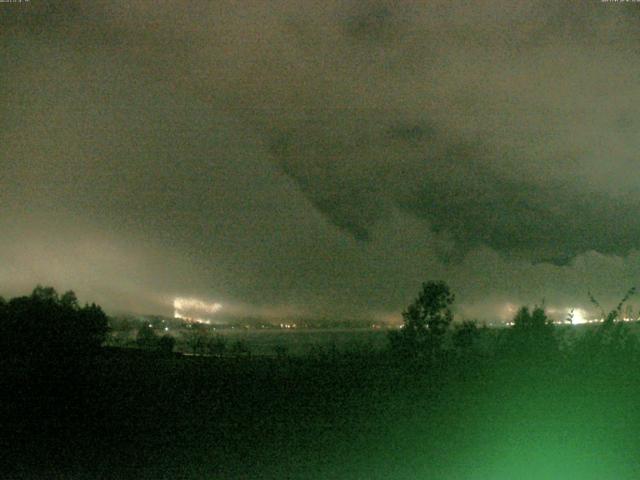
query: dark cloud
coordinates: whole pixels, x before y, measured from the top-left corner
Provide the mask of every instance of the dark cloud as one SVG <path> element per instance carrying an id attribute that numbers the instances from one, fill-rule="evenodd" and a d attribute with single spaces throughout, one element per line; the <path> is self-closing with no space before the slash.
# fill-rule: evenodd
<path id="1" fill-rule="evenodd" d="M 6 87 L 0 91 L 0 172 L 0 226 L 6 234 L 0 245 L 0 280 L 10 293 L 36 282 L 57 283 L 97 297 L 113 309 L 158 309 L 176 294 L 200 295 L 253 311 L 388 315 L 410 300 L 420 280 L 448 278 L 468 315 L 508 301 L 533 302 L 544 296 L 562 305 L 582 300 L 587 289 L 602 283 L 602 295 L 613 296 L 638 279 L 639 136 L 637 10 L 632 4 L 490 1 L 473 3 L 318 0 L 256 2 L 35 2 L 1 5 L 0 55 Z"/>

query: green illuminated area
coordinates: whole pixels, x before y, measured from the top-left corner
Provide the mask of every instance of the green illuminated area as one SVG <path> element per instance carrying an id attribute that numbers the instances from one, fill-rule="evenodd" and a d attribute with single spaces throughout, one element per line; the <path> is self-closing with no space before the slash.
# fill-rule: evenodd
<path id="1" fill-rule="evenodd" d="M 59 297 L 54 290 L 38 287 L 31 296 L 0 303 L 3 328 L 15 327 L 11 341 L 6 329 L 3 342 L 2 383 L 14 399 L 3 404 L 3 423 L 15 434 L 3 446 L 3 455 L 10 460 L 6 478 L 44 478 L 54 471 L 62 478 L 139 478 L 444 479 L 634 479 L 640 467 L 639 379 L 640 349 L 631 324 L 619 320 L 620 306 L 597 325 L 555 327 L 542 308 L 520 308 L 509 328 L 491 329 L 453 321 L 454 296 L 443 282 L 428 282 L 404 314 L 404 328 L 390 332 L 388 347 L 379 351 L 363 348 L 340 352 L 327 345 L 300 356 L 279 355 L 270 357 L 230 351 L 226 354 L 185 356 L 143 347 L 124 349 L 44 350 L 41 356 L 24 347 L 44 338 L 26 327 L 55 317 L 57 331 L 70 333 L 85 311 L 69 293 Z"/>
<path id="2" fill-rule="evenodd" d="M 0 480 L 237 480 L 405 480 L 640 479 L 640 311 L 629 302 L 640 274 L 640 0 L 0 0 Z"/>

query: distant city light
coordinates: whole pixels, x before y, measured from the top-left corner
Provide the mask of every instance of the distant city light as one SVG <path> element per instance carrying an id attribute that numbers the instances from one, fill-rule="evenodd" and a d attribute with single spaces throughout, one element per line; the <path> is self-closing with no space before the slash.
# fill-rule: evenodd
<path id="1" fill-rule="evenodd" d="M 177 297 L 173 300 L 174 314 L 174 318 L 181 319 L 192 322 L 210 324 L 211 320 L 207 316 L 212 315 L 219 311 L 223 306 L 218 302 L 210 303 L 194 298 L 189 298 Z"/>
<path id="2" fill-rule="evenodd" d="M 574 308 L 573 311 L 572 324 L 583 324 L 588 322 L 588 320 L 584 316 L 586 312 L 583 310 L 578 308 Z"/>
<path id="3" fill-rule="evenodd" d="M 594 324 L 603 323 L 606 318 L 594 317 L 590 317 L 586 310 L 579 308 L 572 308 L 546 307 L 545 311 L 554 324 L 561 325 L 565 325 L 569 324 L 573 325 Z M 514 304 L 506 303 L 501 308 L 501 313 L 507 317 L 501 324 L 507 326 L 514 326 L 514 315 L 518 308 Z M 633 317 L 625 316 L 614 319 L 615 321 L 634 322 L 640 319 Z M 572 320 L 569 322 L 569 317 Z"/>

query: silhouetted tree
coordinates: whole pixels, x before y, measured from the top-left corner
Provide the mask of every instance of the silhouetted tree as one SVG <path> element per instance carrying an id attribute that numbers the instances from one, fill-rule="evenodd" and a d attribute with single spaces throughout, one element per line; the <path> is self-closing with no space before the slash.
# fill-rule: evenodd
<path id="1" fill-rule="evenodd" d="M 76 294 L 72 291 L 66 291 L 60 298 L 60 303 L 64 308 L 78 309 L 79 305 L 78 300 Z"/>
<path id="2" fill-rule="evenodd" d="M 53 287 L 45 287 L 38 285 L 29 296 L 17 297 L 0 305 L 0 347 L 10 355 L 38 357 L 94 352 L 105 341 L 108 330 L 108 320 L 101 308 L 94 304 L 80 307 L 74 292 L 68 291 L 60 297 Z"/>
<path id="3" fill-rule="evenodd" d="M 77 312 L 78 316 L 78 322 L 76 330 L 79 341 L 83 342 L 95 348 L 100 346 L 105 340 L 109 330 L 108 323 L 108 319 L 102 308 L 94 303 L 79 308 L 77 302 L 67 307 Z M 72 294 L 75 299 L 74 292 L 66 292 Z"/>
<path id="4" fill-rule="evenodd" d="M 455 298 L 446 283 L 441 281 L 430 281 L 422 285 L 422 289 L 417 298 L 407 308 L 403 313 L 404 324 L 402 329 L 391 333 L 389 339 L 393 350 L 404 354 L 415 355 L 426 355 L 432 359 L 441 350 L 444 338 L 453 318 L 451 307 Z"/>
<path id="5" fill-rule="evenodd" d="M 527 306 L 522 306 L 516 314 L 513 320 L 513 326 L 508 330 L 503 347 L 512 354 L 532 357 L 545 358 L 550 358 L 556 355 L 558 351 L 558 345 L 554 333 L 553 321 L 546 314 L 544 308 L 540 307 L 535 307 L 531 312 Z"/>
<path id="6" fill-rule="evenodd" d="M 46 287 L 39 285 L 37 285 L 32 292 L 31 297 L 32 299 L 37 301 L 46 302 L 59 303 L 59 297 L 56 291 L 53 287 Z"/>
<path id="7" fill-rule="evenodd" d="M 137 345 L 142 348 L 153 349 L 158 347 L 159 340 L 158 336 L 150 325 L 145 322 L 139 329 L 137 333 L 136 340 Z"/>

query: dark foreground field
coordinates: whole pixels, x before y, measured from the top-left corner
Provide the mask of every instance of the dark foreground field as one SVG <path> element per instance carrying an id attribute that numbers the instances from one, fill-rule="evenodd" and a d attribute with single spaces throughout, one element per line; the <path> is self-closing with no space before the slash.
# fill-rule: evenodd
<path id="1" fill-rule="evenodd" d="M 640 477 L 640 377 L 634 364 L 587 365 L 574 361 L 541 361 L 527 367 L 517 361 L 483 357 L 442 359 L 434 363 L 412 364 L 380 354 L 298 359 L 169 357 L 132 351 L 105 350 L 97 357 L 81 361 L 48 361 L 46 366 L 5 361 L 2 365 L 2 436 L 0 452 L 3 468 L 0 478 L 113 479 L 258 479 L 262 478 L 321 479 L 628 479 Z"/>

